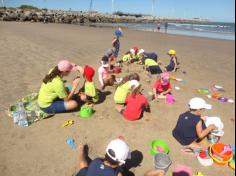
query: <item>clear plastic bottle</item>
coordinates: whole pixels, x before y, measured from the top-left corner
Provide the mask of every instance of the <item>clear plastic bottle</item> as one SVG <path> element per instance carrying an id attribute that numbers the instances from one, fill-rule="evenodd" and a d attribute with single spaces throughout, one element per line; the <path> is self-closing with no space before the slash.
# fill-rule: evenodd
<path id="1" fill-rule="evenodd" d="M 19 102 L 17 105 L 18 117 L 19 115 L 18 120 L 18 125 L 22 127 L 27 127 L 28 125 L 27 115 L 25 110 L 24 107 L 23 102 Z"/>

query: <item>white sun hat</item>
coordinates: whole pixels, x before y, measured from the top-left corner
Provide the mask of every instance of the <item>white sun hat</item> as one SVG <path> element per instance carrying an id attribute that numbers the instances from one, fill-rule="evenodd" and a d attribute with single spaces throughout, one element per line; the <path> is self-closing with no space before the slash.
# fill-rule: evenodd
<path id="1" fill-rule="evenodd" d="M 140 49 L 138 53 L 138 55 L 142 54 L 146 51 L 144 49 Z"/>
<path id="2" fill-rule="evenodd" d="M 212 105 L 205 103 L 207 102 L 203 99 L 198 97 L 196 97 L 192 98 L 189 102 L 189 105 L 190 109 L 198 110 L 201 109 L 212 109 Z"/>
<path id="3" fill-rule="evenodd" d="M 106 153 L 112 160 L 117 161 L 123 164 L 125 164 L 125 160 L 127 160 L 130 154 L 129 146 L 128 146 L 126 142 L 120 139 L 114 139 L 116 140 L 112 140 L 108 145 L 106 149 Z"/>
<path id="4" fill-rule="evenodd" d="M 130 83 L 129 84 L 130 88 L 135 87 L 133 88 L 137 88 L 140 84 L 137 80 L 132 80 L 128 82 Z"/>

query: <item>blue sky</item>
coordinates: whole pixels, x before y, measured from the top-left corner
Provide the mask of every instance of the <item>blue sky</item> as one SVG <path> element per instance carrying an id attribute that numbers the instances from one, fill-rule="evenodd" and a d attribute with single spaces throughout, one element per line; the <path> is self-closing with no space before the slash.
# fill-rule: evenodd
<path id="1" fill-rule="evenodd" d="M 156 2 L 154 8 L 154 15 L 158 16 L 167 17 L 174 17 L 193 18 L 198 17 L 209 19 L 213 21 L 235 22 L 235 0 L 155 0 Z M 69 10 L 70 7 L 73 10 L 78 10 L 87 11 L 89 8 L 90 0 L 3 0 L 6 6 L 10 6 L 15 7 L 25 4 L 33 5 L 42 8 L 46 6 L 49 9 L 58 9 Z M 133 13 L 152 14 L 152 0 L 114 0 L 114 10 L 119 11 Z M 101 12 L 112 12 L 112 0 L 94 0 L 93 6 L 93 10 Z"/>

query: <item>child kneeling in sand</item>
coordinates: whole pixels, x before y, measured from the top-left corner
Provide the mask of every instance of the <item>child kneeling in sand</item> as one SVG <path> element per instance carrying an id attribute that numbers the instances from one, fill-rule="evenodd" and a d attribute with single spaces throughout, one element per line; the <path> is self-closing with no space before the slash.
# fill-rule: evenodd
<path id="1" fill-rule="evenodd" d="M 147 75 L 158 74 L 162 73 L 162 71 L 159 65 L 161 64 L 152 59 L 148 58 L 146 59 L 145 60 L 144 67 L 145 71 L 146 69 Z"/>
<path id="2" fill-rule="evenodd" d="M 201 148 L 198 142 L 203 139 L 212 131 L 216 129 L 216 125 L 210 125 L 206 128 L 205 124 L 204 123 L 202 115 L 205 109 L 211 109 L 211 105 L 207 104 L 204 99 L 196 97 L 190 100 L 188 106 L 189 104 L 189 111 L 186 112 L 180 115 L 177 124 L 172 133 L 174 137 L 181 145 L 185 146 L 184 149 L 186 152 L 190 150 L 191 151 L 192 149 Z"/>
<path id="3" fill-rule="evenodd" d="M 165 72 L 160 74 L 160 79 L 157 80 L 154 86 L 153 90 L 154 96 L 156 100 L 159 99 L 165 99 L 166 97 L 166 95 L 171 94 L 171 90 L 172 90 L 170 82 L 170 78 L 169 73 Z"/>
<path id="4" fill-rule="evenodd" d="M 99 80 L 101 87 L 102 90 L 104 90 L 106 86 L 113 86 L 116 81 L 115 78 L 117 77 L 111 73 L 110 72 L 109 70 L 110 66 L 108 63 L 104 63 L 99 67 L 98 72 Z"/>
<path id="5" fill-rule="evenodd" d="M 125 104 L 125 101 L 127 96 L 129 92 L 132 88 L 132 86 L 135 86 L 140 79 L 139 75 L 136 73 L 132 74 L 131 74 L 123 78 L 121 82 L 119 83 L 114 95 L 114 99 L 115 103 L 119 106 Z"/>
<path id="6" fill-rule="evenodd" d="M 86 156 L 84 152 L 84 146 L 80 145 L 79 146 L 79 153 L 80 151 L 79 157 L 80 161 L 79 165 L 80 167 L 80 171 L 74 176 L 122 176 L 122 174 L 120 171 L 120 166 L 123 165 L 128 158 L 129 154 L 129 147 L 126 142 L 121 139 L 116 139 L 111 141 L 108 145 L 106 149 L 106 153 L 104 158 L 97 158 L 93 160 L 89 165 L 86 159 Z"/>
<path id="7" fill-rule="evenodd" d="M 99 99 L 95 85 L 93 81 L 93 78 L 95 74 L 95 72 L 93 68 L 89 66 L 85 66 L 83 73 L 83 75 L 85 79 L 84 88 L 84 92 L 80 92 L 80 96 L 82 101 L 89 103 L 94 103 L 98 102 Z"/>
<path id="8" fill-rule="evenodd" d="M 126 119 L 132 121 L 139 120 L 144 114 L 144 117 L 146 117 L 143 111 L 150 112 L 150 109 L 149 104 L 147 98 L 142 95 L 140 91 L 141 87 L 140 83 L 137 80 L 135 86 L 132 86 L 132 91 L 128 95 L 125 102 L 126 106 L 122 106 L 122 105 L 116 107 L 117 111 L 121 113 L 124 117 Z M 134 79 L 133 81 L 135 81 Z"/>

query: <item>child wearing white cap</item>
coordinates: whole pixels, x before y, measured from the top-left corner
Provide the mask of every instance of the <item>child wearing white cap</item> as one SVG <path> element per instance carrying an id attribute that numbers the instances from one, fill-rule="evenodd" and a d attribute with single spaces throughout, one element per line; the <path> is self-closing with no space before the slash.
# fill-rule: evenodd
<path id="1" fill-rule="evenodd" d="M 205 124 L 202 117 L 204 109 L 211 109 L 211 105 L 207 104 L 204 99 L 197 97 L 190 99 L 188 106 L 189 104 L 189 111 L 186 112 L 180 115 L 177 124 L 172 133 L 175 138 L 181 145 L 185 146 L 183 151 L 188 151 L 195 148 L 201 148 L 198 142 L 203 139 L 212 131 L 216 129 L 216 125 L 210 125 L 206 128 Z"/>
<path id="2" fill-rule="evenodd" d="M 88 165 L 88 163 L 85 158 L 86 158 L 84 151 L 84 146 L 80 145 L 79 144 L 80 160 L 80 169 L 76 176 L 104 176 L 122 176 L 122 174 L 120 171 L 119 167 L 124 164 L 130 154 L 129 146 L 127 144 L 124 140 L 120 139 L 116 139 L 111 141 L 108 145 L 106 149 L 106 153 L 104 158 L 97 158 L 94 160 Z"/>

